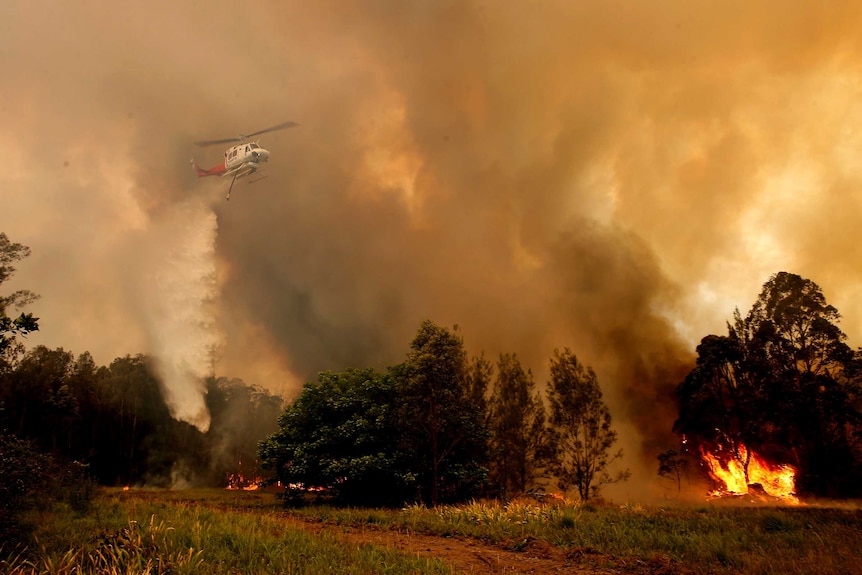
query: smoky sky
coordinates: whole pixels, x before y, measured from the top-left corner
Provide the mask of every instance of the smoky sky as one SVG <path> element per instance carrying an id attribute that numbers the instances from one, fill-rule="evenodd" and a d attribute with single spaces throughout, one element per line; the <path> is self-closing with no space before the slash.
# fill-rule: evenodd
<path id="1" fill-rule="evenodd" d="M 199 377 L 208 373 L 241 378 L 290 395 L 320 371 L 398 363 L 423 318 L 458 328 L 470 353 L 515 353 L 543 388 L 554 348 L 568 347 L 598 372 L 632 467 L 648 481 L 657 450 L 669 448 L 673 389 L 693 363 L 695 345 L 707 333 L 722 333 L 736 306 L 746 312 L 771 274 L 784 270 L 815 280 L 843 316 L 843 328 L 855 348 L 862 330 L 861 262 L 862 14 L 856 2 L 773 1 L 549 2 L 394 1 L 250 2 L 154 2 L 138 7 L 100 1 L 63 4 L 13 1 L 0 6 L 0 154 L 0 228 L 13 240 L 32 247 L 32 256 L 20 264 L 13 284 L 43 295 L 31 308 L 41 319 L 41 331 L 28 342 L 92 352 L 98 362 L 141 351 L 166 358 L 164 377 L 178 416 L 201 424 Z M 263 181 L 238 180 L 229 203 L 226 179 L 196 179 L 188 159 L 208 167 L 221 162 L 222 148 L 196 148 L 191 142 L 249 133 L 290 119 L 300 126 L 259 137 L 272 155 Z"/>

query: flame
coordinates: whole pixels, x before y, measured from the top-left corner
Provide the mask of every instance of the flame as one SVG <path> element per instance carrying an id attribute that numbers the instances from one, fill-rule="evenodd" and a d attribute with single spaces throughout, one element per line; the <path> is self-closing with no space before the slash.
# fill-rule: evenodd
<path id="1" fill-rule="evenodd" d="M 253 479 L 246 479 L 245 476 L 240 473 L 228 474 L 226 490 L 236 490 L 253 491 L 261 489 L 262 478 L 256 477 Z"/>
<path id="2" fill-rule="evenodd" d="M 237 463 L 237 472 L 228 474 L 226 484 L 227 482 L 226 490 L 236 490 L 253 491 L 261 489 L 262 484 L 264 480 L 261 476 L 256 476 L 252 478 L 248 478 L 243 472 L 243 463 L 241 459 Z M 253 468 L 258 469 L 257 464 Z"/>
<path id="3" fill-rule="evenodd" d="M 724 462 L 718 457 L 701 446 L 700 451 L 712 479 L 724 485 L 724 489 L 718 489 L 710 493 L 710 497 L 720 497 L 728 495 L 740 495 L 749 494 L 754 495 L 749 488 L 758 483 L 767 495 L 795 505 L 800 503 L 795 493 L 795 485 L 796 469 L 789 465 L 772 465 L 751 450 L 748 468 L 748 477 L 747 481 L 743 462 L 748 456 L 748 449 L 740 443 L 739 448 L 739 458 L 731 457 Z"/>

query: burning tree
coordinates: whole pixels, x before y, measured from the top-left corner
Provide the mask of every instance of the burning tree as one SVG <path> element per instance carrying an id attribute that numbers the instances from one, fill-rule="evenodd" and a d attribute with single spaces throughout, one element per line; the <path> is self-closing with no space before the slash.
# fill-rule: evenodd
<path id="1" fill-rule="evenodd" d="M 756 452 L 767 466 L 792 466 L 798 469 L 796 489 L 820 495 L 841 496 L 858 495 L 862 449 L 859 443 L 862 419 L 856 406 L 862 395 L 862 382 L 858 366 L 859 357 L 845 343 L 846 336 L 837 326 L 840 315 L 826 300 L 817 284 L 794 274 L 780 272 L 769 279 L 751 310 L 744 319 L 737 309 L 726 336 L 708 335 L 697 348 L 697 365 L 677 388 L 681 411 L 673 430 L 689 439 L 695 455 L 699 450 L 718 458 L 725 467 L 732 461 L 741 466 L 746 484 L 752 483 L 750 467 Z"/>

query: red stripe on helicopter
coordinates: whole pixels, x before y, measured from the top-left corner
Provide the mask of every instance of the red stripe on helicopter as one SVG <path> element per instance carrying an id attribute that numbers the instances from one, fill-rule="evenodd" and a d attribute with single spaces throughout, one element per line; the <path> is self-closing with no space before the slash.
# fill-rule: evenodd
<path id="1" fill-rule="evenodd" d="M 224 163 L 209 169 L 203 169 L 194 164 L 195 169 L 197 173 L 198 177 L 201 177 L 217 175 L 221 175 L 225 173 L 227 168 Z"/>

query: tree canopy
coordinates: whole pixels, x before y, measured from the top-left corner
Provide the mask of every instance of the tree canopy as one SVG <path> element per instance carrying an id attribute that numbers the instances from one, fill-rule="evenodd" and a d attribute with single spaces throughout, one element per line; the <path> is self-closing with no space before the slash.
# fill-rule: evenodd
<path id="1" fill-rule="evenodd" d="M 278 418 L 279 430 L 260 443 L 259 454 L 265 468 L 274 470 L 277 478 L 286 488 L 286 497 L 292 501 L 301 501 L 303 495 L 321 490 L 337 502 L 347 504 L 390 505 L 403 503 L 410 478 L 399 473 L 397 445 L 393 440 L 397 433 L 394 411 L 395 384 L 391 375 L 378 373 L 371 369 L 349 369 L 342 373 L 322 372 L 316 382 L 306 384 L 298 398 Z"/>
<path id="2" fill-rule="evenodd" d="M 18 290 L 6 296 L 0 295 L 0 369 L 11 361 L 10 353 L 17 354 L 21 350 L 15 346 L 15 335 L 24 335 L 38 330 L 38 319 L 30 313 L 21 313 L 18 317 L 14 318 L 7 315 L 7 309 L 12 308 L 19 310 L 39 297 L 28 290 Z M 12 277 L 17 269 L 12 265 L 30 255 L 30 249 L 18 243 L 12 243 L 4 233 L 0 232 L 0 285 Z"/>
<path id="3" fill-rule="evenodd" d="M 541 397 L 536 390 L 531 371 L 524 370 L 515 354 L 501 354 L 497 364 L 497 375 L 490 404 L 490 427 L 492 451 L 491 480 L 496 494 L 505 499 L 523 494 L 529 490 L 544 488 L 551 454 L 550 438 L 547 430 L 545 409 Z"/>
<path id="4" fill-rule="evenodd" d="M 613 461 L 622 458 L 622 450 L 611 453 L 611 449 L 617 440 L 617 433 L 612 429 L 610 412 L 603 400 L 597 377 L 592 368 L 583 365 L 567 347 L 562 353 L 556 349 L 550 363 L 551 375 L 548 391 L 548 399 L 551 410 L 551 432 L 556 452 L 554 469 L 560 488 L 565 491 L 574 486 L 583 501 L 598 496 L 602 485 L 626 480 L 630 474 L 626 469 L 612 476 L 608 468 Z"/>
<path id="5" fill-rule="evenodd" d="M 858 356 L 845 342 L 847 337 L 838 326 L 841 314 L 829 304 L 817 283 L 792 273 L 780 272 L 769 278 L 749 312 L 744 318 L 737 309 L 726 336 L 707 335 L 697 348 L 697 364 L 677 388 L 680 410 L 674 429 L 694 446 L 722 444 L 746 469 L 752 448 L 772 462 L 792 464 L 798 469 L 797 490 L 818 495 L 841 496 L 859 493 L 862 465 L 862 415 L 859 410 L 862 388 Z"/>

